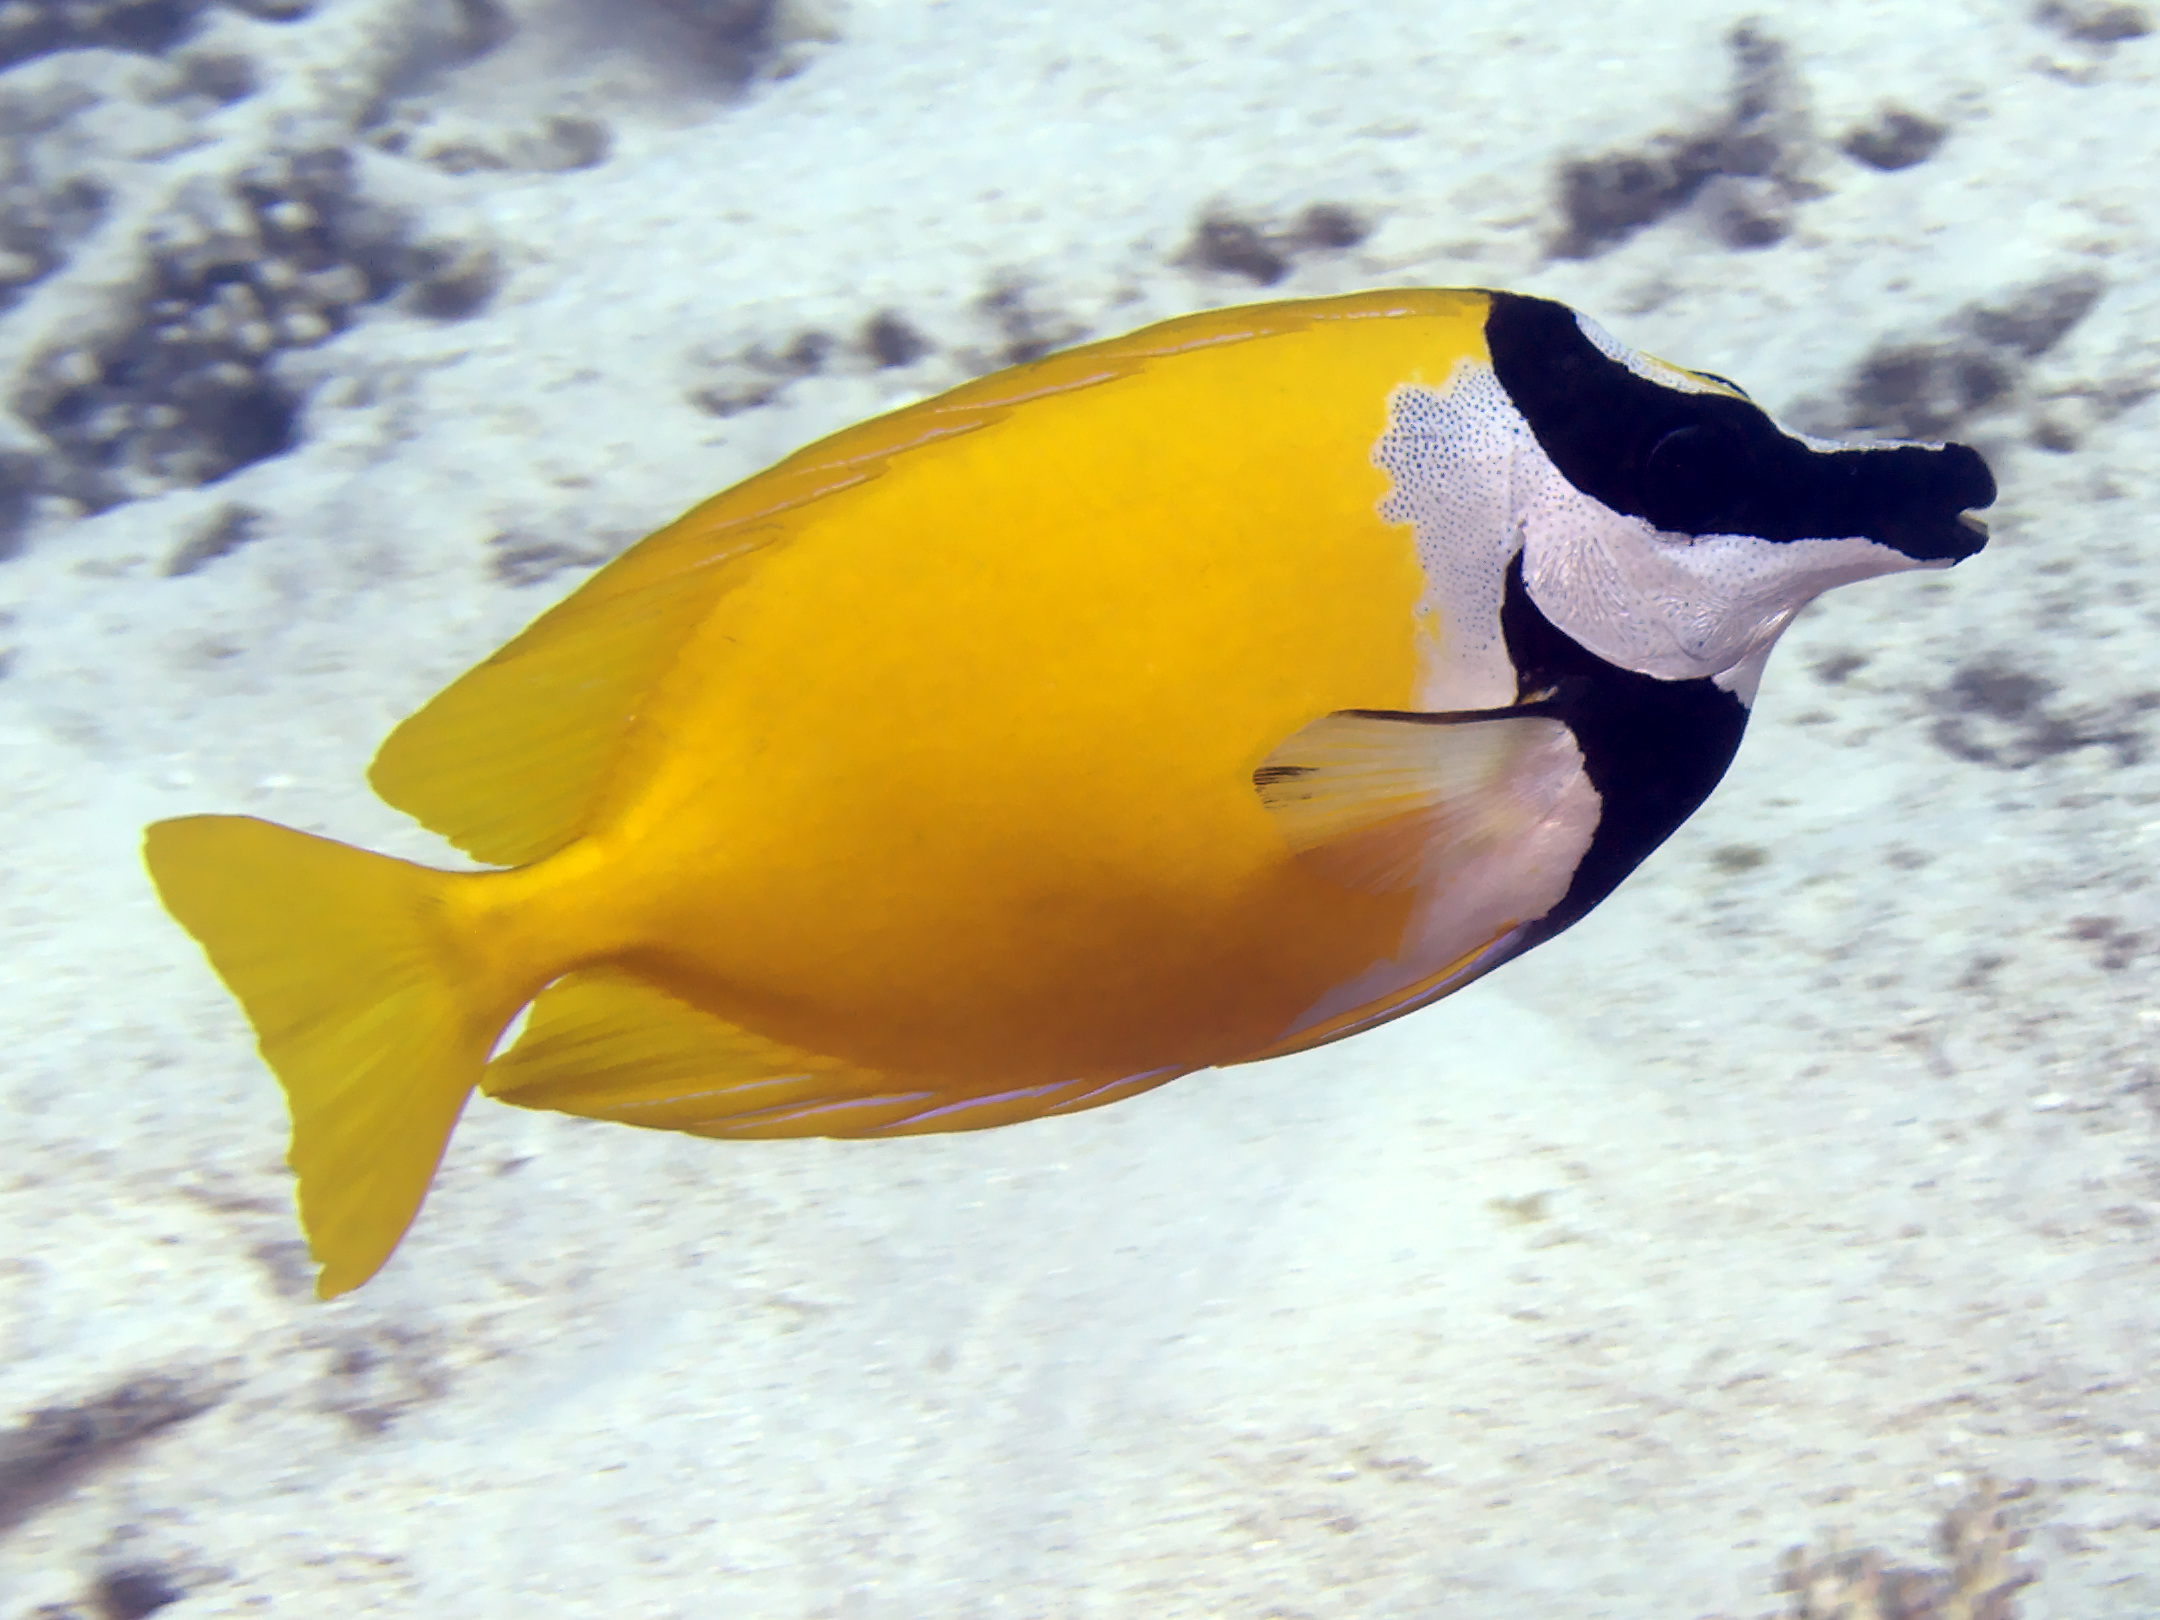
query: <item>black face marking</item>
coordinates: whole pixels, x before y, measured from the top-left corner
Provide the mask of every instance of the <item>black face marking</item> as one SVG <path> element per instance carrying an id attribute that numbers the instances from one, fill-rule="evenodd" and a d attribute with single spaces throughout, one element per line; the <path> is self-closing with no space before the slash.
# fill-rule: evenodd
<path id="1" fill-rule="evenodd" d="M 1527 593 L 1520 554 L 1509 565 L 1500 622 L 1524 703 L 1567 722 L 1583 755 L 1585 772 L 1602 799 L 1597 827 L 1563 898 L 1546 916 L 1525 926 L 1515 955 L 1552 937 L 1578 921 L 1604 899 L 1702 804 L 1720 781 L 1737 751 L 1748 716 L 1740 700 L 1708 679 L 1665 681 L 1619 668 L 1587 651 L 1548 621 Z"/>
<path id="2" fill-rule="evenodd" d="M 1640 517 L 1670 532 L 1742 534 L 1774 541 L 1865 537 L 1919 561 L 1958 561 L 1982 549 L 1985 531 L 1960 516 L 1994 502 L 1995 483 L 1982 457 L 1968 446 L 1864 448 L 1817 453 L 1784 434 L 1753 403 L 1720 395 L 1682 393 L 1638 376 L 1591 344 L 1571 310 L 1549 301 L 1496 291 L 1485 328 L 1496 375 L 1551 461 L 1575 488 L 1620 513 Z"/>

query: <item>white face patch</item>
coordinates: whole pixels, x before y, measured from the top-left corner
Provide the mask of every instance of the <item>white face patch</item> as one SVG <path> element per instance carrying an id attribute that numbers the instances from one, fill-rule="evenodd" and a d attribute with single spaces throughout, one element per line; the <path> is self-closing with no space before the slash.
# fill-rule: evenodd
<path id="1" fill-rule="evenodd" d="M 1616 666 L 1666 681 L 1711 678 L 1749 703 L 1774 640 L 1811 599 L 1834 586 L 1925 565 L 1892 548 L 1858 536 L 1773 541 L 1745 535 L 1671 533 L 1612 509 L 1576 488 L 1549 459 L 1489 366 L 1464 363 L 1445 387 L 1400 386 L 1389 399 L 1389 425 L 1374 446 L 1373 459 L 1392 479 L 1381 517 L 1411 524 L 1428 585 L 1419 610 L 1432 621 L 1439 643 L 1420 690 L 1420 706 L 1433 709 L 1494 707 L 1515 702 L 1515 674 L 1502 638 L 1500 612 L 1508 565 L 1520 552 L 1528 594 L 1547 619 L 1582 647 Z M 1725 393 L 1712 383 L 1626 350 L 1585 320 L 1585 334 L 1640 376 L 1686 392 Z"/>
<path id="2" fill-rule="evenodd" d="M 1442 388 L 1402 385 L 1389 398 L 1389 424 L 1374 446 L 1372 461 L 1390 476 L 1391 486 L 1378 511 L 1387 522 L 1411 524 L 1426 585 L 1418 611 L 1435 635 L 1434 654 L 1421 678 L 1417 706 L 1434 711 L 1499 707 L 1516 701 L 1515 674 L 1502 637 L 1500 614 L 1508 565 L 1520 548 L 1518 468 L 1528 457 L 1533 482 L 1539 467 L 1553 471 L 1490 367 L 1465 362 Z"/>
<path id="3" fill-rule="evenodd" d="M 1549 620 L 1585 649 L 1622 668 L 1669 681 L 1721 677 L 1750 667 L 1741 679 L 1721 682 L 1750 700 L 1763 658 L 1786 625 L 1814 597 L 1838 585 L 1920 566 L 1902 553 L 1862 537 L 1775 541 L 1740 535 L 1691 536 L 1660 531 L 1643 519 L 1620 515 L 1575 489 L 1554 468 L 1550 480 L 1523 507 L 1524 582 L 1533 601 Z"/>

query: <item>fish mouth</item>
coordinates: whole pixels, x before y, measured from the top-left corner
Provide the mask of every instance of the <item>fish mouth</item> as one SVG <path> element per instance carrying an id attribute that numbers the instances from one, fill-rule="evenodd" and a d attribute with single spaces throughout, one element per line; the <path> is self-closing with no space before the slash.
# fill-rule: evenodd
<path id="1" fill-rule="evenodd" d="M 1968 559 L 1985 549 L 1990 533 L 1987 523 L 1971 511 L 1962 511 L 1945 521 L 1940 516 L 1931 524 L 1918 526 L 1894 539 L 1893 545 L 1921 566 L 1948 569 Z"/>
<path id="2" fill-rule="evenodd" d="M 1943 537 L 1948 542 L 1939 549 L 1938 556 L 1946 565 L 1954 565 L 1975 555 L 1985 548 L 1990 532 L 1987 522 L 1972 510 L 1959 511 Z"/>

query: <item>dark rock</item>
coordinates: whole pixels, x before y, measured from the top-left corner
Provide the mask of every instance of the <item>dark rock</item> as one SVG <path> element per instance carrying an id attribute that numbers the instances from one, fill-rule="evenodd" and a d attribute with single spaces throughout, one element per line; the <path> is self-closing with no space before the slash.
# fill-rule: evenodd
<path id="1" fill-rule="evenodd" d="M 100 1620 L 140 1620 L 181 1600 L 187 1593 L 165 1572 L 151 1565 L 138 1565 L 106 1572 L 93 1583 L 92 1600 Z"/>
<path id="2" fill-rule="evenodd" d="M 879 368 L 887 369 L 908 366 L 932 349 L 931 341 L 895 311 L 880 311 L 868 321 L 863 329 L 862 346 Z"/>
<path id="3" fill-rule="evenodd" d="M 1557 187 L 1562 227 L 1552 250 L 1558 257 L 1587 258 L 1607 249 L 1640 229 L 1690 206 L 1714 180 L 1761 181 L 1764 186 L 1719 187 L 1714 230 L 1730 246 L 1749 249 L 1768 245 L 1787 235 L 1786 204 L 1804 192 L 1794 172 L 1805 125 L 1802 98 L 1784 46 L 1753 24 L 1741 24 L 1728 38 L 1734 76 L 1726 108 L 1716 120 L 1695 132 L 1654 134 L 1639 149 L 1568 161 L 1558 170 Z"/>
<path id="4" fill-rule="evenodd" d="M 1209 270 L 1241 276 L 1261 286 L 1275 285 L 1289 272 L 1289 261 L 1271 245 L 1257 225 L 1217 213 L 1203 216 L 1185 253 L 1187 261 Z"/>
<path id="5" fill-rule="evenodd" d="M 2106 281 L 2098 274 L 2084 270 L 2051 278 L 2024 290 L 2005 305 L 1974 310 L 1969 317 L 1969 329 L 1984 342 L 2030 359 L 2051 349 L 2095 307 L 2106 289 Z"/>
<path id="6" fill-rule="evenodd" d="M 1914 166 L 1933 156 L 1947 138 L 1948 127 L 1899 107 L 1884 107 L 1873 122 L 1850 131 L 1841 142 L 1841 149 L 1857 161 L 1881 171 L 1895 171 Z"/>

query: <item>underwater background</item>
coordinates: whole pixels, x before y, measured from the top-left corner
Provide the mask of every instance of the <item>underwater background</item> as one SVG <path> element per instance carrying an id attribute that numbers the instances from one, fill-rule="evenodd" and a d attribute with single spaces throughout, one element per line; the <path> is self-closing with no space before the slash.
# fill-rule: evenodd
<path id="1" fill-rule="evenodd" d="M 1240 0 L 1045 6 L 926 0 L 29 0 L 0 8 L 0 1031 L 0 1615 L 807 1617 L 1721 1617 L 1960 1613 L 2093 1619 L 2160 1613 L 2160 1270 L 2159 924 L 2154 432 L 2160 420 L 2160 36 L 2144 4 L 1837 0 L 1762 16 L 1702 0 L 1306 5 Z M 448 851 L 367 793 L 364 765 L 386 729 L 634 538 L 819 434 L 1048 349 L 1207 305 L 1407 284 L 1506 286 L 1568 300 L 1638 347 L 1732 378 L 1795 428 L 1965 439 L 1988 453 L 2004 492 L 1970 566 L 1832 594 L 1786 637 L 1727 785 L 1633 881 L 1566 937 L 1436 1008 L 1301 1058 L 1196 1076 L 1112 1109 L 963 1138 L 724 1144 L 475 1104 L 397 1260 L 360 1294 L 319 1305 L 291 1209 L 283 1102 L 236 1008 L 148 888 L 139 829 L 161 815 L 242 810 L 427 861 Z"/>

